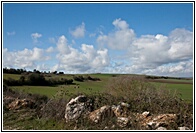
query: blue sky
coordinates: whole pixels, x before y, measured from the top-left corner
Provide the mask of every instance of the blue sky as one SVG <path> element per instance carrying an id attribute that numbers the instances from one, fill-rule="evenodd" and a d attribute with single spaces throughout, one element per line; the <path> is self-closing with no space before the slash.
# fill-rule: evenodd
<path id="1" fill-rule="evenodd" d="M 67 73 L 91 73 L 95 72 L 118 73 L 131 73 L 176 76 L 192 76 L 193 70 L 193 14 L 193 7 L 192 3 L 3 3 L 3 67 L 10 67 L 31 69 L 35 68 L 44 71 L 64 71 Z"/>

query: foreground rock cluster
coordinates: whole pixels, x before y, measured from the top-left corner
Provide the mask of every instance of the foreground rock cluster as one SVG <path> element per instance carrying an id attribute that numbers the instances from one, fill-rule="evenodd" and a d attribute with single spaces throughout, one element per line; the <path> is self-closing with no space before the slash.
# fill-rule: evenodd
<path id="1" fill-rule="evenodd" d="M 4 101 L 10 101 L 10 102 L 7 106 L 8 109 L 11 110 L 15 110 L 28 107 L 32 108 L 35 104 L 35 102 L 33 100 L 29 99 L 17 99 L 19 98 L 16 99 L 12 97 L 6 96 L 8 97 L 4 97 Z"/>
<path id="2" fill-rule="evenodd" d="M 93 100 L 89 98 L 84 95 L 80 95 L 75 98 L 72 98 L 67 104 L 65 108 L 65 113 L 64 117 L 65 117 L 67 123 L 72 121 L 76 121 L 81 118 L 85 118 L 89 119 L 92 123 L 97 124 L 101 124 L 104 120 L 109 119 L 113 119 L 114 121 L 113 125 L 110 127 L 107 126 L 103 129 L 113 129 L 117 126 L 121 128 L 125 128 L 128 129 L 134 125 L 138 125 L 139 129 L 145 130 L 176 130 L 176 129 L 181 130 L 190 130 L 189 128 L 184 126 L 180 127 L 175 127 L 175 129 L 172 129 L 171 129 L 172 125 L 177 125 L 176 123 L 179 117 L 175 114 L 151 114 L 150 112 L 146 111 L 142 113 L 133 112 L 129 111 L 131 110 L 131 106 L 127 103 L 123 102 L 120 102 L 116 105 L 105 105 L 95 110 L 93 108 Z M 34 101 L 30 99 L 20 99 L 7 96 L 5 97 L 4 98 L 4 102 L 10 103 L 5 107 L 9 110 L 18 110 L 24 108 L 31 107 L 35 106 L 35 101 Z"/>
<path id="3" fill-rule="evenodd" d="M 153 115 L 146 111 L 141 114 L 137 113 L 132 113 L 129 111 L 130 107 L 130 105 L 124 102 L 120 102 L 116 105 L 111 105 L 113 106 L 107 105 L 103 106 L 100 108 L 96 110 L 91 111 L 92 107 L 92 100 L 83 95 L 81 95 L 74 98 L 72 99 L 67 103 L 65 111 L 65 116 L 66 122 L 72 121 L 82 117 L 86 117 L 91 121 L 98 124 L 100 122 L 105 119 L 109 117 L 114 117 L 117 125 L 120 127 L 126 127 L 131 126 L 133 121 L 137 123 L 143 130 L 169 130 L 166 128 L 175 123 L 177 119 L 177 115 L 175 114 L 155 114 Z M 178 127 L 178 130 L 191 130 L 187 127 Z"/>

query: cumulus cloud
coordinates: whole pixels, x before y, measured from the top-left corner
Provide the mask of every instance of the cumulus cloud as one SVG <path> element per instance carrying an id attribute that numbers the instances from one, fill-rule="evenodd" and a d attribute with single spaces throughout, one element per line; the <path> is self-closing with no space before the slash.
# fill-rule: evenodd
<path id="1" fill-rule="evenodd" d="M 188 59 L 192 58 L 193 52 L 193 33 L 187 30 L 183 29 L 176 29 L 174 30 L 173 30 L 169 36 L 169 38 L 168 42 L 171 46 L 168 52 L 169 55 L 171 59 L 175 60 L 176 59 Z"/>
<path id="2" fill-rule="evenodd" d="M 126 21 L 120 19 L 116 19 L 112 23 L 115 27 L 113 31 L 108 34 L 102 34 L 98 36 L 97 41 L 99 45 L 105 46 L 112 50 L 124 50 L 124 60 L 128 63 L 124 63 L 124 65 L 118 65 L 118 58 L 113 58 L 113 62 L 116 64 L 107 70 L 110 72 L 121 73 L 128 73 L 149 74 L 153 74 L 157 75 L 166 74 L 173 76 L 178 75 L 185 75 L 185 72 L 189 73 L 193 72 L 193 67 L 190 62 L 193 57 L 193 33 L 185 29 L 176 28 L 167 36 L 161 34 L 153 35 L 143 35 L 138 38 L 136 37 L 134 31 L 130 28 Z M 181 66 L 182 62 L 187 62 L 188 66 Z"/>
<path id="3" fill-rule="evenodd" d="M 52 47 L 50 47 L 46 49 L 46 52 L 51 53 L 55 51 L 56 50 Z"/>
<path id="4" fill-rule="evenodd" d="M 68 42 L 67 38 L 63 35 L 64 36 L 59 37 L 57 44 L 57 49 L 60 53 L 61 54 L 68 54 L 72 51 L 70 51 L 70 47 L 68 46 Z"/>
<path id="5" fill-rule="evenodd" d="M 117 28 L 123 30 L 125 30 L 129 28 L 129 26 L 126 21 L 122 20 L 121 19 L 121 18 L 114 20 L 112 24 Z"/>
<path id="6" fill-rule="evenodd" d="M 80 73 L 99 72 L 122 73 L 129 73 L 142 74 L 153 75 L 176 76 L 192 76 L 193 72 L 193 32 L 189 31 L 189 30 L 177 28 L 173 30 L 167 35 L 158 34 L 154 35 L 141 35 L 140 37 L 136 37 L 134 30 L 130 28 L 128 23 L 121 19 L 117 19 L 112 22 L 114 29 L 107 33 L 109 34 L 104 34 L 104 32 L 100 32 L 100 35 L 96 39 L 98 45 L 97 49 L 95 45 L 86 44 L 86 43 L 81 44 L 77 44 L 74 40 L 69 40 L 63 35 L 56 39 L 57 40 L 50 38 L 51 42 L 57 44 L 54 46 L 50 46 L 45 49 L 36 48 L 30 49 L 25 49 L 21 51 L 12 52 L 5 48 L 3 50 L 3 67 L 17 67 L 21 68 L 26 67 L 32 68 L 49 69 L 52 71 L 64 71 L 68 73 Z M 74 29 L 71 33 L 75 38 L 84 37 L 85 31 L 85 24 L 83 23 Z M 32 34 L 32 38 L 37 41 L 42 35 L 38 33 Z M 44 63 L 45 60 L 50 60 L 50 64 Z M 95 37 L 88 37 L 92 39 Z M 77 49 L 76 46 L 80 46 Z M 44 62 L 40 63 L 37 62 Z"/>
<path id="7" fill-rule="evenodd" d="M 25 67 L 32 68 L 32 69 L 36 67 L 36 62 L 47 60 L 49 59 L 49 56 L 46 56 L 44 53 L 46 52 L 42 49 L 40 49 L 35 47 L 35 48 L 32 49 L 34 50 L 30 50 L 25 48 L 24 50 L 20 51 L 12 52 L 7 49 L 8 48 L 3 49 L 3 66 L 6 67 L 12 67 L 23 68 Z"/>
<path id="8" fill-rule="evenodd" d="M 133 44 L 135 47 L 134 52 L 132 48 L 130 51 L 132 54 L 134 64 L 141 68 L 146 69 L 150 69 L 155 68 L 162 65 L 170 63 L 174 63 L 187 60 L 192 59 L 193 53 L 193 41 L 192 36 L 193 36 L 192 32 L 188 31 L 184 29 L 174 29 L 168 37 L 160 34 L 156 35 L 150 35 L 142 36 L 134 41 Z"/>
<path id="9" fill-rule="evenodd" d="M 126 21 L 119 19 L 117 19 L 113 21 L 113 25 L 115 26 L 116 30 L 113 32 L 111 32 L 107 35 L 102 34 L 98 36 L 97 41 L 98 44 L 101 45 L 105 45 L 110 48 L 113 49 L 118 50 L 122 50 L 127 49 L 127 47 L 131 46 L 131 45 L 135 38 L 135 34 L 133 29 L 130 29 L 128 23 L 127 25 Z"/>
<path id="10" fill-rule="evenodd" d="M 192 77 L 193 75 L 193 60 L 190 60 L 186 61 L 182 61 L 175 63 L 171 63 L 166 65 L 162 65 L 157 67 L 153 69 L 149 69 L 143 70 L 143 72 L 141 73 L 147 74 L 164 76 L 168 76 L 183 77 L 189 76 Z"/>
<path id="11" fill-rule="evenodd" d="M 34 43 L 37 43 L 38 42 L 38 38 L 42 37 L 42 34 L 38 33 L 32 33 L 31 36 L 33 40 Z"/>
<path id="12" fill-rule="evenodd" d="M 52 68 L 53 72 L 55 70 L 64 70 L 72 73 L 76 72 L 83 73 L 97 71 L 104 69 L 104 67 L 108 66 L 109 64 L 110 63 L 107 49 L 100 50 L 96 50 L 93 45 L 82 44 L 80 49 L 76 49 L 67 44 L 67 40 L 65 36 L 60 36 L 57 44 L 57 48 L 59 52 L 56 56 L 57 60 L 59 61 L 58 65 L 56 65 Z"/>
<path id="13" fill-rule="evenodd" d="M 82 25 L 77 26 L 74 30 L 70 31 L 71 35 L 75 37 L 76 38 L 80 38 L 85 36 L 85 23 L 80 24 Z"/>

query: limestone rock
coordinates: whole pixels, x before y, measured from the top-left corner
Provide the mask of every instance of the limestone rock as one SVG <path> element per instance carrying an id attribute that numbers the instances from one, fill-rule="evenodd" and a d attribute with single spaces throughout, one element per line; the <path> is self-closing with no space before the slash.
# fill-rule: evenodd
<path id="1" fill-rule="evenodd" d="M 91 100 L 86 97 L 87 96 L 81 95 L 75 98 L 73 98 L 67 103 L 65 111 L 65 118 L 67 122 L 69 121 L 78 119 L 82 114 L 88 114 L 90 112 L 92 105 L 92 104 Z"/>
<path id="2" fill-rule="evenodd" d="M 145 113 L 139 114 L 136 115 L 137 120 L 142 127 L 149 129 L 157 129 L 159 127 L 164 127 L 169 125 L 170 124 L 175 122 L 177 118 L 176 114 L 163 114 L 150 116 L 146 114 L 150 114 L 146 112 Z"/>
<path id="3" fill-rule="evenodd" d="M 102 120 L 106 118 L 106 117 L 113 116 L 113 113 L 110 106 L 106 105 L 104 106 L 101 107 L 101 108 L 94 111 L 89 114 L 89 119 L 92 121 L 96 123 L 100 122 L 100 120 Z"/>
<path id="4" fill-rule="evenodd" d="M 159 127 L 155 130 L 167 130 L 167 128 L 163 127 Z"/>
<path id="5" fill-rule="evenodd" d="M 191 130 L 187 127 L 178 127 L 178 130 Z"/>
<path id="6" fill-rule="evenodd" d="M 19 109 L 25 107 L 31 107 L 35 104 L 32 100 L 26 99 L 16 99 L 8 105 L 8 109 L 10 110 Z"/>
<path id="7" fill-rule="evenodd" d="M 128 125 L 129 123 L 130 125 L 130 119 L 127 117 L 117 117 L 117 123 L 120 127 L 124 127 Z"/>
<path id="8" fill-rule="evenodd" d="M 116 117 L 127 117 L 128 115 L 128 110 L 130 107 L 130 105 L 128 103 L 120 102 L 119 103 L 117 106 L 113 105 L 112 108 L 113 111 Z"/>
<path id="9" fill-rule="evenodd" d="M 146 111 L 142 113 L 142 116 L 145 118 L 149 116 L 150 114 L 150 112 Z"/>

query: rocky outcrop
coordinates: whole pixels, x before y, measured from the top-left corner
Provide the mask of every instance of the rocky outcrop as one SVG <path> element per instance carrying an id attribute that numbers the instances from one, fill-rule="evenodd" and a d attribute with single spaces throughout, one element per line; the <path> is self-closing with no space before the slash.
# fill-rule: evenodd
<path id="1" fill-rule="evenodd" d="M 128 112 L 129 114 L 130 105 L 127 103 L 123 102 L 119 102 L 118 105 L 114 105 L 113 104 L 112 109 L 117 119 L 116 122 L 117 120 L 117 125 L 121 127 L 125 127 L 129 125 L 130 125 L 130 118 Z"/>
<path id="2" fill-rule="evenodd" d="M 159 127 L 155 130 L 167 130 L 167 128 L 163 127 Z"/>
<path id="3" fill-rule="evenodd" d="M 75 98 L 73 98 L 67 103 L 65 111 L 65 118 L 67 122 L 72 120 L 76 120 L 77 119 L 83 115 L 90 113 L 92 105 L 92 104 L 91 100 L 86 97 L 87 96 L 81 95 Z"/>
<path id="4" fill-rule="evenodd" d="M 191 130 L 187 127 L 178 127 L 178 130 Z"/>
<path id="5" fill-rule="evenodd" d="M 141 114 L 137 114 L 137 120 L 142 127 L 146 129 L 156 129 L 160 127 L 166 127 L 170 125 L 170 124 L 175 122 L 177 118 L 176 114 L 165 114 L 155 115 L 151 116 L 148 112 L 145 112 Z"/>
<path id="6" fill-rule="evenodd" d="M 35 104 L 32 100 L 28 99 L 16 99 L 10 103 L 7 107 L 9 110 L 20 109 L 26 107 L 24 108 L 29 107 L 33 107 L 34 103 Z"/>
<path id="7" fill-rule="evenodd" d="M 123 102 L 119 102 L 119 104 L 117 106 L 115 105 L 112 106 L 112 109 L 116 117 L 127 117 L 128 115 L 128 111 L 130 107 L 131 106 L 127 103 Z"/>
<path id="8" fill-rule="evenodd" d="M 107 105 L 102 107 L 101 108 L 94 111 L 89 114 L 89 119 L 94 122 L 97 123 L 104 119 L 108 117 L 114 116 L 114 113 L 112 111 L 110 106 Z"/>
<path id="9" fill-rule="evenodd" d="M 121 127 L 125 127 L 132 124 L 131 123 L 131 122 L 129 117 L 117 117 L 117 125 Z"/>
<path id="10" fill-rule="evenodd" d="M 124 128 L 125 127 L 131 127 L 133 123 L 138 125 L 141 129 L 148 130 L 166 130 L 171 129 L 172 125 L 176 123 L 177 119 L 177 115 L 175 114 L 151 114 L 150 112 L 146 111 L 142 113 L 141 114 L 137 113 L 130 112 L 130 106 L 129 104 L 124 102 L 120 102 L 116 105 L 109 106 L 109 105 L 102 106 L 102 107 L 93 111 L 89 109 L 92 107 L 92 100 L 88 99 L 85 95 L 81 95 L 71 100 L 70 101 L 66 106 L 65 115 L 66 121 L 75 120 L 77 119 L 84 114 L 90 120 L 95 123 L 98 123 L 107 118 L 112 118 L 116 119 L 113 124 L 118 127 Z M 189 130 L 189 128 L 185 127 L 174 127 L 180 130 Z M 104 129 L 110 129 L 107 125 Z"/>

